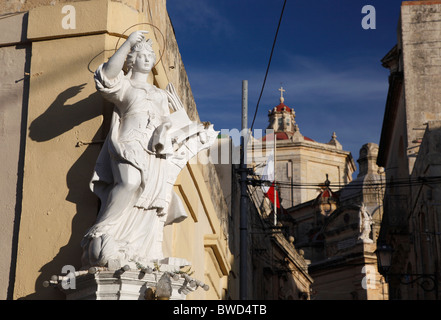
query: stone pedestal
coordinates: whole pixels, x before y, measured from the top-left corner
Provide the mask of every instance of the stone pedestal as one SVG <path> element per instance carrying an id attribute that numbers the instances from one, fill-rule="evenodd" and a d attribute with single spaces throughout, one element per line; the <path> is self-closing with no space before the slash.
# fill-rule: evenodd
<path id="1" fill-rule="evenodd" d="M 71 270 L 65 275 L 60 276 L 56 275 L 52 276 L 51 280 L 43 283 L 45 287 L 53 286 L 58 288 L 65 293 L 67 300 L 185 300 L 187 294 L 196 290 L 199 286 L 205 290 L 209 290 L 208 286 L 200 281 L 191 278 L 187 272 L 181 271 L 183 259 L 167 258 L 161 261 L 167 264 L 161 264 L 155 263 L 154 265 L 145 267 L 138 264 L 130 263 L 120 267 L 120 262 L 109 263 L 110 267 L 92 267 L 87 270 L 77 271 Z"/>
<path id="2" fill-rule="evenodd" d="M 66 295 L 66 300 L 140 300 L 155 299 L 153 292 L 156 288 L 159 280 L 165 272 L 155 272 L 150 274 L 146 274 L 138 270 L 134 271 L 118 271 L 102 270 L 93 274 L 89 273 L 76 277 L 75 282 L 75 289 L 72 288 L 66 289 L 61 288 Z M 172 294 L 169 300 L 186 300 L 186 294 L 190 292 L 184 285 L 185 279 L 181 277 L 176 281 L 171 279 L 172 287 Z"/>

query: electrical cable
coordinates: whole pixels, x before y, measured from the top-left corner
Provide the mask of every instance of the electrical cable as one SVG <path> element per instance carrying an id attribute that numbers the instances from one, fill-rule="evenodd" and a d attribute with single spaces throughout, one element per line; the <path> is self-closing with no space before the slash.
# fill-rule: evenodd
<path id="1" fill-rule="evenodd" d="M 370 188 L 377 188 L 408 187 L 419 186 L 425 184 L 434 184 L 441 183 L 441 176 L 433 176 L 433 177 L 405 179 L 395 179 L 394 181 L 384 182 L 363 182 L 357 183 L 353 181 L 353 182 L 346 184 L 329 184 L 329 188 L 334 189 L 349 189 Z M 281 188 L 315 189 L 322 188 L 324 183 L 293 183 L 289 182 L 277 181 L 277 186 Z M 257 185 L 261 185 L 273 183 L 271 181 L 261 180 L 257 178 L 249 179 L 250 184 Z"/>
<path id="2" fill-rule="evenodd" d="M 261 90 L 256 107 L 255 113 L 253 119 L 250 130 L 252 131 L 254 125 L 258 110 L 260 101 L 263 94 L 264 89 L 269 71 L 276 42 L 281 23 L 284 12 L 285 7 L 287 1 L 285 0 L 282 9 L 277 28 L 272 47 L 269 60 L 264 78 L 264 79 Z"/>

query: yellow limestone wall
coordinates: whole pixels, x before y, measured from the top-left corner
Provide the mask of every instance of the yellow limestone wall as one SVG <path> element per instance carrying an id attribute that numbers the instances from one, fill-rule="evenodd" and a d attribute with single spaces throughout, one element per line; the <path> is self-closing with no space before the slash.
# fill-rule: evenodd
<path id="1" fill-rule="evenodd" d="M 104 0 L 65 2 L 50 6 L 37 7 L 29 11 L 28 37 L 32 44 L 28 123 L 25 157 L 23 197 L 14 295 L 14 299 L 63 299 L 64 295 L 57 290 L 42 287 L 42 283 L 55 274 L 60 274 L 63 266 L 72 265 L 78 270 L 81 266 L 80 260 L 81 254 L 80 241 L 86 230 L 94 223 L 99 204 L 96 197 L 89 189 L 89 183 L 95 162 L 101 147 L 100 143 L 105 137 L 110 107 L 97 92 L 93 80 L 93 71 L 112 54 L 121 33 L 133 24 L 151 22 L 147 20 L 150 14 L 143 14 L 123 3 Z M 225 209 L 221 193 L 217 196 L 220 200 L 213 203 L 213 186 L 215 181 L 207 181 L 205 168 L 198 164 L 189 164 L 179 177 L 175 187 L 187 206 L 188 219 L 180 224 L 167 227 L 165 231 L 164 249 L 166 255 L 185 258 L 192 263 L 193 277 L 206 282 L 212 288 L 207 292 L 200 289 L 189 295 L 187 299 L 218 299 L 223 297 L 232 260 L 224 231 L 221 227 L 219 216 Z M 164 89 L 168 82 L 173 82 L 189 106 L 190 117 L 197 120 L 197 113 L 189 89 L 175 80 L 183 78 L 178 72 L 185 73 L 176 44 L 168 50 L 154 72 L 154 83 Z M 163 35 L 169 23 L 164 1 L 155 2 L 150 9 Z M 61 9 L 66 5 L 73 5 L 76 13 L 76 29 L 64 29 L 62 25 L 63 14 Z M 156 54 L 160 57 L 164 40 L 159 32 L 146 25 L 136 28 L 150 30 L 154 41 Z M 178 67 L 173 69 L 163 66 L 170 61 Z"/>

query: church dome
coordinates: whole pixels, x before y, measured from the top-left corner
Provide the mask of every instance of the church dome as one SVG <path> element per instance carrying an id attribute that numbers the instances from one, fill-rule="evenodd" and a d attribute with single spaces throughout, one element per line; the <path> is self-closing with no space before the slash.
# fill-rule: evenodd
<path id="1" fill-rule="evenodd" d="M 273 109 L 277 112 L 282 112 L 284 111 L 291 112 L 291 108 L 290 108 L 282 102 L 281 103 Z"/>
<path id="2" fill-rule="evenodd" d="M 289 140 L 290 138 L 286 132 L 276 132 L 276 139 L 279 140 Z M 274 139 L 274 135 L 272 134 L 268 134 L 262 138 L 262 141 L 268 141 L 266 140 L 272 141 Z"/>
<path id="3" fill-rule="evenodd" d="M 276 132 L 276 138 L 278 141 L 283 140 L 290 140 L 292 135 L 292 134 L 290 135 L 289 133 L 285 132 Z M 270 135 L 267 135 L 262 138 L 262 141 L 267 141 L 267 140 L 271 141 L 274 139 L 273 134 L 268 134 Z M 315 142 L 315 140 L 305 136 L 303 136 L 304 140 L 307 141 Z"/>

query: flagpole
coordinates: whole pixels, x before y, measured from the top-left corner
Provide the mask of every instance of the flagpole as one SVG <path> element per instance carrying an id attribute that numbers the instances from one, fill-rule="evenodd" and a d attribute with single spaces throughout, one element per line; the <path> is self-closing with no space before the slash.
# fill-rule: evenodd
<path id="1" fill-rule="evenodd" d="M 274 203 L 274 226 L 277 226 L 277 198 L 276 179 L 276 140 L 277 142 L 276 136 L 276 132 L 274 132 L 274 162 L 273 160 L 274 166 Z"/>
<path id="2" fill-rule="evenodd" d="M 248 294 L 247 290 L 248 284 L 248 268 L 247 264 L 248 252 L 248 200 L 246 180 L 247 178 L 247 165 L 245 161 L 247 156 L 246 151 L 247 150 L 248 134 L 247 116 L 248 110 L 248 80 L 242 80 L 242 120 L 241 143 L 240 175 L 240 187 L 241 191 L 240 204 L 240 278 L 240 289 L 239 287 L 240 300 L 248 300 Z"/>

